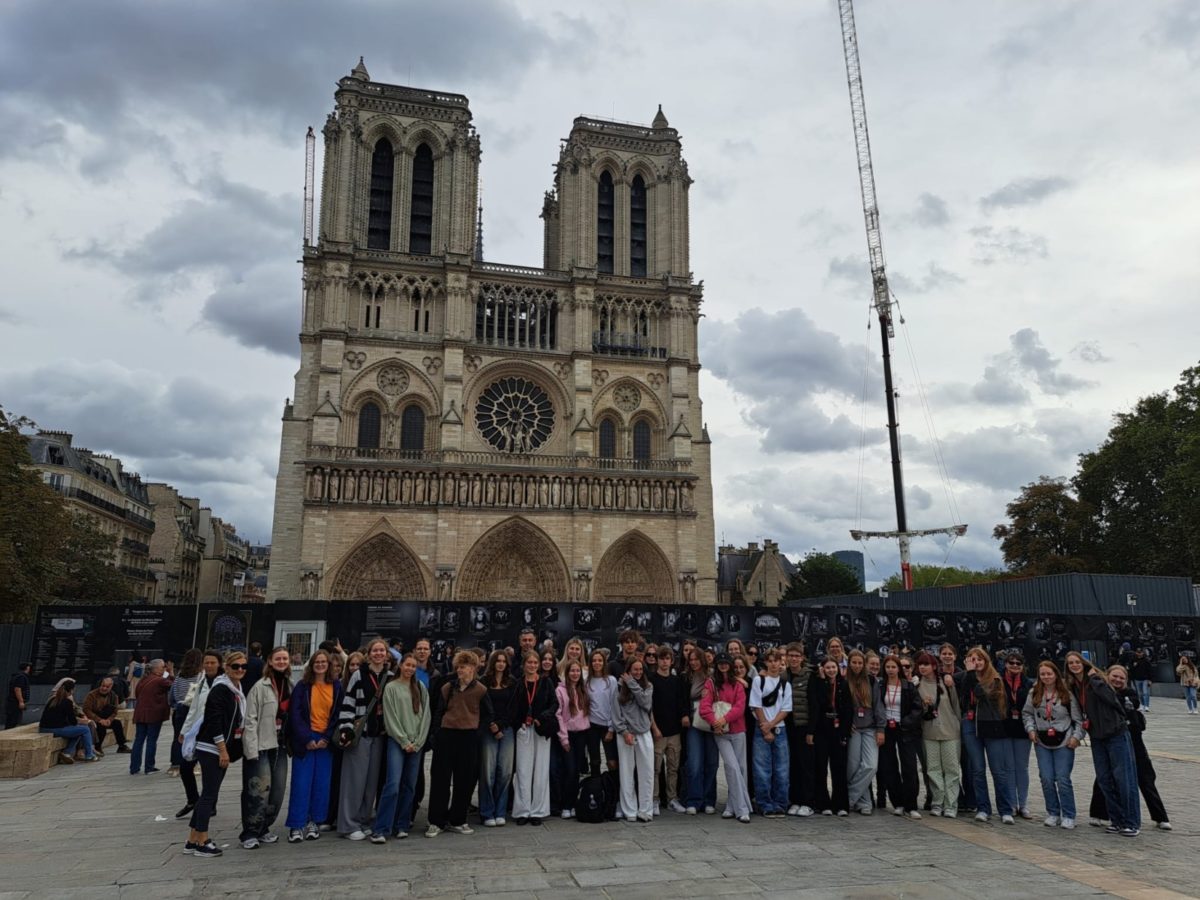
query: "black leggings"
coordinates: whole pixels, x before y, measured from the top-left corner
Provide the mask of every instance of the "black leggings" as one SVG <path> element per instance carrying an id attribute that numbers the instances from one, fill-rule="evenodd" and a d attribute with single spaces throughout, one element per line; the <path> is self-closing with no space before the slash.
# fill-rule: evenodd
<path id="1" fill-rule="evenodd" d="M 921 740 L 919 736 L 904 736 L 895 728 L 889 728 L 885 733 L 885 744 L 880 750 L 878 768 L 880 784 L 879 805 L 884 806 L 886 799 L 890 799 L 893 807 L 908 811 L 917 810 L 919 787 L 917 768 L 917 743 Z"/>
<path id="2" fill-rule="evenodd" d="M 618 764 L 618 755 L 615 735 L 612 741 L 605 741 L 604 738 L 610 728 L 604 725 L 591 724 L 587 733 L 587 754 L 592 775 L 600 775 L 604 770 L 601 764 L 601 746 L 603 746 L 604 757 L 610 767 L 615 771 Z"/>
<path id="3" fill-rule="evenodd" d="M 195 755 L 201 770 L 203 787 L 190 820 L 190 825 L 193 830 L 207 834 L 210 819 L 215 809 L 222 782 L 228 769 L 220 767 L 218 755 L 198 750 Z"/>
<path id="4" fill-rule="evenodd" d="M 839 732 L 829 732 L 819 728 L 814 735 L 814 764 L 816 776 L 814 780 L 814 797 L 816 810 L 848 811 L 849 807 L 847 775 L 847 745 Z M 827 772 L 831 785 L 827 786 L 826 778 Z"/>

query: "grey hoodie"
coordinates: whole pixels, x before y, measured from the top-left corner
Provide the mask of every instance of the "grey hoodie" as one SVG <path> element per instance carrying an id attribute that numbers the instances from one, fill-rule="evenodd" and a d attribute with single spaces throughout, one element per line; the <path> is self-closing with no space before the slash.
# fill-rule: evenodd
<path id="1" fill-rule="evenodd" d="M 1085 733 L 1082 723 L 1083 715 L 1076 699 L 1072 694 L 1069 705 L 1063 705 L 1056 694 L 1050 707 L 1051 716 L 1046 718 L 1047 707 L 1045 701 L 1035 704 L 1033 699 L 1034 689 L 1030 689 L 1022 713 L 1022 720 L 1026 733 L 1036 732 L 1039 738 L 1038 743 L 1046 746 L 1042 740 L 1046 732 L 1051 728 L 1064 737 L 1060 743 L 1046 749 L 1057 749 L 1066 745 L 1066 741 L 1073 738 L 1082 743 Z"/>
<path id="2" fill-rule="evenodd" d="M 612 730 L 618 734 L 631 733 L 637 735 L 648 733 L 651 729 L 651 716 L 653 687 L 649 685 L 643 689 L 636 681 L 630 681 L 627 686 L 631 695 L 630 703 L 622 704 L 619 699 L 620 695 L 619 690 L 614 690 L 612 696 Z"/>

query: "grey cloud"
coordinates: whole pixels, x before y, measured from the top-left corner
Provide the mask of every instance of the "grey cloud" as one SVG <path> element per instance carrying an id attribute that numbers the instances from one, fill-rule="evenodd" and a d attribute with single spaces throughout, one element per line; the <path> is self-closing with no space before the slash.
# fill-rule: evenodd
<path id="1" fill-rule="evenodd" d="M 982 379 L 970 388 L 970 395 L 974 400 L 990 405 L 1019 405 L 1027 402 L 1032 398 L 1029 392 L 1006 367 L 998 365 L 989 365 L 985 367 Z"/>
<path id="2" fill-rule="evenodd" d="M 248 7 L 166 2 L 64 0 L 55 4 L 22 0 L 9 4 L 0 38 L 0 80 L 5 86 L 8 107 L 51 124 L 38 129 L 42 140 L 62 140 L 61 124 L 74 124 L 101 136 L 129 126 L 152 110 L 166 109 L 200 123 L 243 124 L 282 135 L 297 135 L 322 112 L 311 107 L 312 99 L 332 94 L 331 72 L 347 73 L 362 53 L 375 79 L 407 82 L 410 70 L 421 83 L 478 81 L 510 84 L 541 59 L 572 60 L 588 53 L 592 35 L 584 23 L 558 15 L 551 30 L 503 0 L 479 0 L 468 5 L 419 3 L 411 0 L 382 4 L 360 0 L 331 5 L 317 0 L 263 0 Z M 0 152 L 16 150 L 12 138 L 0 145 Z"/>
<path id="3" fill-rule="evenodd" d="M 721 142 L 720 148 L 722 155 L 737 159 L 744 159 L 753 156 L 757 154 L 757 149 L 753 142 L 743 139 L 736 140 L 728 139 Z"/>
<path id="4" fill-rule="evenodd" d="M 1012 181 L 979 200 L 982 209 L 988 212 L 998 209 L 1008 209 L 1020 206 L 1034 205 L 1054 194 L 1066 189 L 1072 185 L 1071 180 L 1058 176 L 1037 178 L 1026 178 Z"/>
<path id="5" fill-rule="evenodd" d="M 805 242 L 811 246 L 818 247 L 826 247 L 832 242 L 834 238 L 846 234 L 849 230 L 845 222 L 837 219 L 829 209 L 824 207 L 819 207 L 810 210 L 801 215 L 797 221 L 797 226 L 805 232 Z"/>
<path id="6" fill-rule="evenodd" d="M 1097 364 L 1111 362 L 1111 358 L 1104 354 L 1097 341 L 1082 341 L 1075 345 L 1071 351 L 1071 355 L 1086 363 Z"/>
<path id="7" fill-rule="evenodd" d="M 260 347 L 285 356 L 295 356 L 297 352 L 297 334 L 299 330 L 300 307 L 297 266 L 285 264 L 274 264 L 255 269 L 245 279 L 230 281 L 219 288 L 208 297 L 201 311 L 201 317 L 207 326 L 232 337 L 246 347 Z"/>
<path id="8" fill-rule="evenodd" d="M 941 227 L 948 224 L 951 217 L 945 200 L 934 194 L 926 192 L 921 194 L 918 198 L 917 205 L 911 217 L 914 222 L 923 227 Z"/>
<path id="9" fill-rule="evenodd" d="M 856 284 L 870 284 L 870 267 L 865 257 L 853 254 L 830 259 L 828 266 L 828 278 L 832 280 L 841 280 Z"/>
<path id="10" fill-rule="evenodd" d="M 940 398 L 951 403 L 979 403 L 991 406 L 1020 406 L 1032 401 L 1031 385 L 1035 385 L 1042 393 L 1052 396 L 1061 396 L 1092 386 L 1093 382 L 1083 379 L 1061 370 L 1061 360 L 1050 353 L 1035 329 L 1023 328 L 1009 336 L 1009 350 L 989 357 L 980 380 L 973 385 L 949 384 L 940 386 L 933 392 Z"/>
<path id="11" fill-rule="evenodd" d="M 752 308 L 731 322 L 707 322 L 701 333 L 701 355 L 712 373 L 724 381 L 748 403 L 743 416 L 763 430 L 762 447 L 767 452 L 791 451 L 804 452 L 844 449 L 858 445 L 860 434 L 857 426 L 846 413 L 826 414 L 815 401 L 818 395 L 831 402 L 847 401 L 847 408 L 856 412 L 863 379 L 864 349 L 861 345 L 845 345 L 836 334 L 819 329 L 800 308 L 771 313 Z M 873 356 L 869 363 L 873 374 L 879 370 Z M 878 440 L 878 432 L 872 432 L 869 440 Z"/>
<path id="12" fill-rule="evenodd" d="M 930 261 L 923 275 L 918 278 L 912 278 L 902 272 L 896 271 L 889 274 L 889 283 L 901 294 L 922 294 L 948 287 L 964 284 L 966 280 L 956 273 L 942 267 L 935 262 Z"/>
<path id="13" fill-rule="evenodd" d="M 1025 232 L 1016 227 L 996 228 L 992 226 L 977 226 L 970 229 L 969 233 L 975 240 L 976 261 L 988 265 L 999 262 L 1035 259 L 1045 259 L 1048 255 L 1048 247 L 1046 239 L 1042 236 Z"/>
<path id="14" fill-rule="evenodd" d="M 24 318 L 12 311 L 0 306 L 0 324 L 3 324 L 15 326 L 24 323 Z"/>
<path id="15" fill-rule="evenodd" d="M 1070 468 L 1071 459 L 1058 453 L 1045 436 L 1029 426 L 1016 424 L 981 428 L 971 432 L 952 434 L 942 439 L 942 448 L 948 469 L 952 478 L 993 488 L 1015 491 L 1022 485 L 1041 474 L 1057 474 Z M 929 460 L 928 446 L 913 441 L 915 457 Z"/>
<path id="16" fill-rule="evenodd" d="M 1147 36 L 1148 41 L 1153 44 L 1182 52 L 1193 67 L 1200 66 L 1200 8 L 1193 3 L 1185 1 L 1176 3 L 1164 11 L 1160 20 Z"/>
<path id="17" fill-rule="evenodd" d="M 1030 328 L 1023 328 L 1009 337 L 1013 352 L 1019 367 L 1032 374 L 1043 392 L 1053 395 L 1061 395 L 1090 386 L 1091 382 L 1060 371 L 1061 360 L 1051 355 L 1047 348 L 1043 345 L 1037 332 Z"/>

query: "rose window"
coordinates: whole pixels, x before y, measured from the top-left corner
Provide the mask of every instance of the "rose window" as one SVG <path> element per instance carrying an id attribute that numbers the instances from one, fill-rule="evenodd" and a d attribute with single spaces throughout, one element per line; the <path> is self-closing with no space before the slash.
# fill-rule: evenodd
<path id="1" fill-rule="evenodd" d="M 529 380 L 517 377 L 506 377 L 495 382 L 483 391 L 476 404 L 475 416 L 477 426 L 484 437 L 492 446 L 504 452 L 527 453 L 538 449 L 550 437 L 555 419 L 553 406 L 545 391 Z"/>

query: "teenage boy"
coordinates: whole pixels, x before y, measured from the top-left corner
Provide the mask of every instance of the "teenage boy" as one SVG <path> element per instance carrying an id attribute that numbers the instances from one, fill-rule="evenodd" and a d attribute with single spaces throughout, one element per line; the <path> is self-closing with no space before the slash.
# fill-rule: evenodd
<path id="1" fill-rule="evenodd" d="M 806 817 L 813 815 L 813 748 L 806 742 L 809 731 L 809 682 L 815 672 L 807 659 L 804 645 L 798 641 L 785 647 L 787 674 L 792 696 L 792 711 L 786 720 L 789 754 L 789 802 L 788 815 Z"/>
<path id="2" fill-rule="evenodd" d="M 784 677 L 784 655 L 778 648 L 772 648 L 765 653 L 766 673 L 758 675 L 750 674 L 752 679 L 749 704 L 758 725 L 753 738 L 753 761 L 755 801 L 761 813 L 768 818 L 782 818 L 788 808 L 789 790 L 789 750 L 787 734 L 784 722 L 793 709 L 793 695 L 789 680 Z"/>
<path id="3" fill-rule="evenodd" d="M 659 809 L 658 797 L 665 795 L 669 808 L 676 813 L 685 813 L 685 807 L 679 802 L 677 786 L 679 772 L 683 728 L 690 725 L 690 702 L 684 679 L 672 671 L 674 659 L 671 649 L 664 644 L 657 649 L 656 669 L 646 674 L 653 688 L 652 701 L 652 733 L 654 741 L 654 771 L 657 776 L 662 775 L 665 761 L 665 775 L 661 789 L 655 788 L 655 811 Z"/>
<path id="4" fill-rule="evenodd" d="M 633 629 L 629 629 L 621 633 L 619 640 L 622 652 L 619 658 L 609 662 L 610 674 L 614 677 L 620 679 L 627 667 L 637 656 L 637 652 L 642 643 L 642 637 L 639 632 Z"/>
<path id="5" fill-rule="evenodd" d="M 434 710 L 436 735 L 430 778 L 430 804 L 426 837 L 432 838 L 447 830 L 466 835 L 474 833 L 466 821 L 469 803 L 478 772 L 478 748 L 481 723 L 493 722 L 494 714 L 487 689 L 476 678 L 478 659 L 471 651 L 459 651 L 453 659 L 455 678 L 447 678 L 440 688 L 440 702 Z"/>

